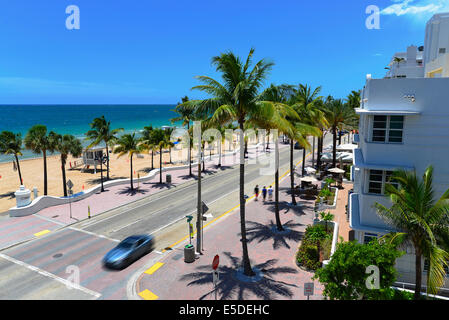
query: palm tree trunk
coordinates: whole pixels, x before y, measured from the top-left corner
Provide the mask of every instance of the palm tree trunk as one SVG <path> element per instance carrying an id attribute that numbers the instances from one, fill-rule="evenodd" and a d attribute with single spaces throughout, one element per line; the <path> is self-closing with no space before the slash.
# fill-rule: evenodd
<path id="1" fill-rule="evenodd" d="M 292 204 L 295 205 L 297 204 L 295 197 L 294 188 L 294 177 L 295 173 L 293 161 L 294 145 L 294 143 L 292 139 L 290 139 L 290 176 L 291 188 Z"/>
<path id="2" fill-rule="evenodd" d="M 160 147 L 160 184 L 162 184 L 162 147 Z"/>
<path id="3" fill-rule="evenodd" d="M 275 192 L 275 217 L 277 229 L 278 231 L 282 231 L 284 230 L 282 224 L 280 220 L 279 209 L 279 143 L 279 139 L 277 135 L 276 134 L 275 141 Z"/>
<path id="4" fill-rule="evenodd" d="M 222 163 L 222 141 L 220 138 L 219 143 L 219 162 L 218 167 L 221 167 Z"/>
<path id="5" fill-rule="evenodd" d="M 415 300 L 419 300 L 421 296 L 422 275 L 421 260 L 422 255 L 420 251 L 415 245 L 415 289 L 414 298 Z"/>
<path id="6" fill-rule="evenodd" d="M 105 141 L 106 147 L 107 164 L 107 180 L 111 179 L 110 178 L 109 171 L 109 153 L 107 141 Z"/>
<path id="7" fill-rule="evenodd" d="M 17 165 L 18 170 L 19 178 L 20 185 L 24 184 L 23 183 L 21 172 L 19 161 L 17 154 L 15 154 L 15 157 Z"/>
<path id="8" fill-rule="evenodd" d="M 44 168 L 44 195 L 47 195 L 47 163 L 46 154 L 46 150 L 43 150 L 43 154 Z"/>
<path id="9" fill-rule="evenodd" d="M 154 151 L 152 148 L 151 153 L 151 170 L 155 169 L 154 168 Z"/>
<path id="10" fill-rule="evenodd" d="M 317 155 L 317 170 L 320 170 L 321 164 L 321 157 L 322 141 L 322 136 L 320 137 L 318 137 Z"/>
<path id="11" fill-rule="evenodd" d="M 202 254 L 201 242 L 202 238 L 201 230 L 202 214 L 202 209 L 201 178 L 201 161 L 202 147 L 201 143 L 198 143 L 198 172 L 197 193 L 197 220 L 196 224 L 197 230 L 197 252 L 201 254 Z"/>
<path id="12" fill-rule="evenodd" d="M 246 232 L 246 228 L 245 208 L 246 200 L 244 196 L 244 178 L 245 172 L 244 149 L 244 144 L 240 143 L 240 181 L 239 185 L 240 189 L 240 221 L 241 231 L 242 253 L 242 262 L 245 276 L 254 276 L 255 274 L 252 268 L 250 263 L 248 250 L 247 243 Z M 244 119 L 239 121 L 240 129 L 240 141 L 242 142 L 244 138 L 244 128 L 243 123 Z"/>
<path id="13" fill-rule="evenodd" d="M 336 166 L 336 143 L 337 139 L 336 134 L 337 134 L 335 125 L 334 127 L 333 125 L 332 129 L 333 137 L 333 156 L 332 167 L 335 168 Z"/>
<path id="14" fill-rule="evenodd" d="M 341 141 L 342 137 L 341 138 L 340 130 L 338 130 L 338 135 L 339 145 L 341 145 Z"/>
<path id="15" fill-rule="evenodd" d="M 302 176 L 306 175 L 305 174 L 305 170 L 306 154 L 306 150 L 304 146 L 303 150 L 303 154 L 302 167 Z"/>
<path id="16" fill-rule="evenodd" d="M 315 163 L 315 136 L 313 136 L 312 152 L 312 167 L 314 167 Z"/>
<path id="17" fill-rule="evenodd" d="M 130 177 L 131 188 L 132 192 L 134 190 L 133 185 L 133 161 L 132 163 L 133 159 L 133 155 L 131 155 L 130 160 L 130 167 L 131 171 L 130 173 L 131 179 Z"/>
<path id="18" fill-rule="evenodd" d="M 201 152 L 202 156 L 202 172 L 205 172 L 205 156 L 206 158 L 205 153 L 205 144 L 203 141 L 202 146 L 202 154 Z"/>
<path id="19" fill-rule="evenodd" d="M 66 176 L 65 169 L 65 160 L 63 159 L 63 155 L 61 155 L 61 168 L 63 183 L 63 191 L 64 197 L 67 197 L 68 194 L 67 193 Z"/>

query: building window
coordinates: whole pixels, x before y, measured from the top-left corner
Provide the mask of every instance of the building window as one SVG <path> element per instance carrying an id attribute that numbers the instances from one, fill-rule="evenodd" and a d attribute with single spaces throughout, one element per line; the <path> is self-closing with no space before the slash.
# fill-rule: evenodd
<path id="1" fill-rule="evenodd" d="M 391 177 L 393 173 L 392 171 L 373 170 L 369 170 L 368 189 L 368 193 L 373 194 L 385 194 L 385 185 L 388 184 L 392 185 L 396 188 L 399 188 L 399 183 L 395 181 L 391 181 Z"/>
<path id="2" fill-rule="evenodd" d="M 446 52 L 446 48 L 439 48 L 439 54 L 445 54 Z"/>
<path id="3" fill-rule="evenodd" d="M 373 239 L 377 239 L 377 234 L 371 233 L 364 233 L 364 244 L 366 244 L 370 243 Z"/>
<path id="4" fill-rule="evenodd" d="M 403 131 L 404 120 L 404 116 L 387 116 L 377 115 L 373 117 L 372 135 L 371 140 L 373 142 L 396 143 L 402 143 Z"/>

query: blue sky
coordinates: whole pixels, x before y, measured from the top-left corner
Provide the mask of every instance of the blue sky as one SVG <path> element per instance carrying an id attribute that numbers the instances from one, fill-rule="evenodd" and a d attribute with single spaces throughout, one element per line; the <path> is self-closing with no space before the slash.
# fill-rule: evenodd
<path id="1" fill-rule="evenodd" d="M 177 103 L 184 94 L 194 98 L 204 98 L 202 94 L 189 89 L 198 83 L 194 77 L 201 74 L 219 78 L 210 63 L 212 57 L 230 49 L 245 58 L 251 46 L 256 49 L 255 59 L 267 58 L 273 60 L 275 64 L 267 83 L 309 84 L 323 87 L 322 94 L 344 97 L 352 90 L 362 88 L 367 72 L 382 78 L 385 68 L 394 52 L 403 51 L 410 44 L 423 45 L 425 22 L 436 12 L 449 11 L 449 0 L 313 0 L 238 0 L 197 0 L 193 1 L 117 0 L 112 1 L 94 0 L 0 0 L 0 104 L 50 104 Z M 380 30 L 369 30 L 364 26 L 367 15 L 364 11 L 368 5 L 376 5 L 381 9 Z M 67 15 L 65 11 L 68 5 L 77 5 L 80 10 L 80 30 L 68 30 L 65 25 Z"/>

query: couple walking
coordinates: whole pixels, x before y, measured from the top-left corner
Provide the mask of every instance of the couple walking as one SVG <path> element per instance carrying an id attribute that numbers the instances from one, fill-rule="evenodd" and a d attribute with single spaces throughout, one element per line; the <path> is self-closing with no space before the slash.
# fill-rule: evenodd
<path id="1" fill-rule="evenodd" d="M 265 185 L 262 190 L 262 194 L 263 200 L 265 203 L 267 194 L 268 194 L 268 200 L 270 201 L 272 200 L 273 190 L 271 185 L 268 190 Z M 255 196 L 255 200 L 258 201 L 259 191 L 259 187 L 257 184 L 254 190 Z"/>

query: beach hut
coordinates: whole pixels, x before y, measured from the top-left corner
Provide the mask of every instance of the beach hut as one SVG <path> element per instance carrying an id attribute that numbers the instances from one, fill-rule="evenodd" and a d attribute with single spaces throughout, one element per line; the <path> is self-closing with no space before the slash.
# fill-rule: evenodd
<path id="1" fill-rule="evenodd" d="M 101 158 L 104 153 L 105 148 L 101 147 L 97 147 L 95 148 L 85 149 L 83 152 L 83 156 L 82 158 L 84 167 L 81 171 L 83 172 L 88 169 L 91 165 L 94 169 L 94 173 L 96 174 L 96 170 L 98 165 L 100 165 Z"/>

